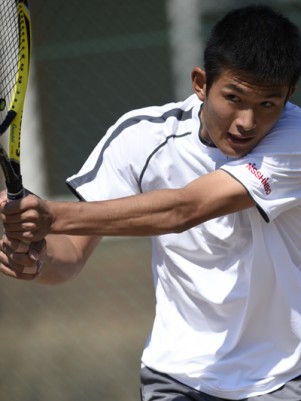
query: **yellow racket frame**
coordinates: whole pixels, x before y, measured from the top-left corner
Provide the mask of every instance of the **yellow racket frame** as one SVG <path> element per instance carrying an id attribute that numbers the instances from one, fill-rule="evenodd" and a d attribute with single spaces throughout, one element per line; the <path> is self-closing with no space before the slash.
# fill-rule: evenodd
<path id="1" fill-rule="evenodd" d="M 16 78 L 16 83 L 9 109 L 16 113 L 16 114 L 10 126 L 9 135 L 9 151 L 8 153 L 9 159 L 20 165 L 21 128 L 22 120 L 22 115 L 29 76 L 29 71 L 31 43 L 30 17 L 29 12 L 25 4 L 20 1 L 17 6 L 18 19 L 20 35 L 20 47 L 18 63 L 18 70 Z"/>

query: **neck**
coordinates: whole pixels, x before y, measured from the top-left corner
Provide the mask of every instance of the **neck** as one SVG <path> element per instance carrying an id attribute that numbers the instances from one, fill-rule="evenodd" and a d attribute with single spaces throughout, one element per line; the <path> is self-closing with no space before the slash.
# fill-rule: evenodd
<path id="1" fill-rule="evenodd" d="M 206 139 L 202 133 L 203 129 L 202 116 L 202 112 L 204 103 L 202 103 L 199 114 L 199 123 L 200 121 L 199 135 L 200 141 L 206 146 L 216 148 L 216 147 L 212 141 Z"/>

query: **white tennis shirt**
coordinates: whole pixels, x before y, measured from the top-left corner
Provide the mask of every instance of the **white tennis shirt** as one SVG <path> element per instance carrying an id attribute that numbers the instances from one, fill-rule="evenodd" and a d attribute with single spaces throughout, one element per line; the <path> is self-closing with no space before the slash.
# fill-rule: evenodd
<path id="1" fill-rule="evenodd" d="M 199 112 L 201 103 L 193 94 L 186 101 L 132 111 L 118 120 L 96 147 L 78 174 L 70 177 L 67 181 L 72 190 L 87 201 L 116 198 L 160 188 L 177 188 L 204 174 L 222 168 L 242 183 L 256 202 L 256 207 L 209 221 L 179 234 L 162 235 L 152 239 L 153 247 L 152 263 L 156 296 L 156 315 L 152 332 L 146 344 L 141 361 L 149 367 L 165 373 L 194 388 L 222 398 L 240 399 L 272 391 L 301 373 L 301 110 L 293 104 L 287 104 L 279 121 L 271 131 L 251 153 L 238 160 L 229 159 L 216 148 L 205 146 L 199 139 Z"/>

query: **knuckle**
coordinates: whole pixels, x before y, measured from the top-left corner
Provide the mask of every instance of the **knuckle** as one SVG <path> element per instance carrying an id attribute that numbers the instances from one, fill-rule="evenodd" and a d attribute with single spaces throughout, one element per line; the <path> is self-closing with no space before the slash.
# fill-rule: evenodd
<path id="1" fill-rule="evenodd" d="M 34 208 L 34 209 L 38 207 L 40 202 L 38 197 L 37 197 L 34 195 L 30 195 L 27 197 L 28 205 L 30 208 Z"/>
<path id="2" fill-rule="evenodd" d="M 29 230 L 33 230 L 35 228 L 35 224 L 30 221 L 28 222 L 26 222 L 22 223 L 21 228 L 22 226 L 22 229 L 26 231 Z"/>

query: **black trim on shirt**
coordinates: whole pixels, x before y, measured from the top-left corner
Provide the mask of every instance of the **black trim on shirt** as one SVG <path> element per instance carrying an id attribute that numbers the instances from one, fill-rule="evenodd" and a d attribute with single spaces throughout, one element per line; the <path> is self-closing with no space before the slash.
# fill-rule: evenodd
<path id="1" fill-rule="evenodd" d="M 244 187 L 251 199 L 255 202 L 256 206 L 257 209 L 261 216 L 267 224 L 268 222 L 269 224 L 270 220 L 268 214 L 265 212 L 263 208 L 259 205 L 258 204 L 254 199 L 249 191 L 241 181 L 239 180 L 228 171 L 221 168 L 221 170 L 227 173 Z"/>
<path id="2" fill-rule="evenodd" d="M 166 138 L 164 142 L 163 142 L 154 149 L 151 153 L 146 160 L 146 162 L 141 172 L 138 182 L 138 186 L 141 193 L 143 192 L 142 187 L 142 180 L 145 172 L 153 156 L 163 147 L 167 144 L 170 139 L 175 138 L 179 138 L 184 137 L 191 134 L 193 132 L 186 132 L 186 133 L 178 135 L 171 135 L 167 137 Z"/>
<path id="3" fill-rule="evenodd" d="M 73 191 L 76 191 L 76 188 L 88 182 L 91 182 L 96 176 L 99 169 L 103 162 L 103 157 L 105 150 L 109 147 L 113 140 L 119 136 L 124 130 L 143 121 L 147 121 L 158 124 L 165 123 L 169 117 L 175 117 L 179 121 L 184 121 L 190 119 L 192 116 L 193 107 L 189 110 L 184 110 L 180 108 L 175 108 L 167 111 L 160 116 L 140 115 L 134 116 L 124 121 L 115 129 L 107 140 L 102 148 L 98 158 L 94 166 L 90 171 L 67 182 L 67 186 Z"/>

